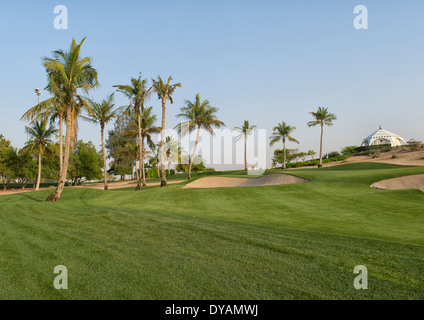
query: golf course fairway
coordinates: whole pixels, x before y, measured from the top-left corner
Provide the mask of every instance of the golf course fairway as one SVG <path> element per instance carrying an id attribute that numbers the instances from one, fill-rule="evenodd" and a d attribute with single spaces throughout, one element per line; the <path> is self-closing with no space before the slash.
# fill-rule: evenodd
<path id="1" fill-rule="evenodd" d="M 186 182 L 162 188 L 153 185 L 139 191 L 129 188 L 106 191 L 86 188 L 67 188 L 58 204 L 44 202 L 51 190 L 0 196 L 0 299 L 424 299 L 424 193 L 418 190 L 380 190 L 369 187 L 374 182 L 401 176 L 423 174 L 424 167 L 410 167 L 373 163 L 358 163 L 319 169 L 271 170 L 266 173 L 289 173 L 311 181 L 307 183 L 258 187 L 195 189 L 183 188 Z M 54 269 L 58 264 L 68 268 L 68 290 L 54 290 Z M 353 285 L 356 265 L 365 265 L 368 270 L 368 290 L 356 290 Z M 195 178 L 212 175 L 229 177 L 243 175 L 241 171 L 194 174 Z"/>

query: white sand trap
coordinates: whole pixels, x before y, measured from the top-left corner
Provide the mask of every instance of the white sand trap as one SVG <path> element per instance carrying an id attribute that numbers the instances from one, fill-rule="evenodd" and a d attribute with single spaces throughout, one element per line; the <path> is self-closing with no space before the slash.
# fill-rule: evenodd
<path id="1" fill-rule="evenodd" d="M 371 185 L 374 188 L 394 190 L 397 189 L 418 189 L 424 192 L 424 174 L 420 175 L 414 175 L 394 178 L 381 181 L 375 183 Z"/>
<path id="2" fill-rule="evenodd" d="M 308 182 L 309 180 L 291 175 L 285 174 L 271 174 L 256 178 L 241 178 L 219 177 L 209 177 L 201 178 L 190 183 L 183 188 L 207 188 L 230 187 L 262 186 L 280 185 L 289 184 Z"/>

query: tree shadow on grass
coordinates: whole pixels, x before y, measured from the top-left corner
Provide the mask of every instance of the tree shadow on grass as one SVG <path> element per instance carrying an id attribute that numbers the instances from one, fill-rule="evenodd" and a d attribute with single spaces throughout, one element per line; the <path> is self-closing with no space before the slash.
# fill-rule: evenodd
<path id="1" fill-rule="evenodd" d="M 39 199 L 24 193 L 20 194 L 19 195 L 19 196 L 27 198 L 33 201 L 40 202 L 44 202 L 44 200 Z"/>

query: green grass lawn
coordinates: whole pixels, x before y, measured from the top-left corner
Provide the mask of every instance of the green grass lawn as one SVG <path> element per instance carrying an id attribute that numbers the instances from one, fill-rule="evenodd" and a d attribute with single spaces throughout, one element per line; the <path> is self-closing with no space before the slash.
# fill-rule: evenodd
<path id="1" fill-rule="evenodd" d="M 362 163 L 327 168 L 292 170 L 287 172 L 311 180 L 307 183 L 277 186 L 204 189 L 182 189 L 185 183 L 172 185 L 166 188 L 148 187 L 138 192 L 131 188 L 106 191 L 91 189 L 65 189 L 60 203 L 47 203 L 43 201 L 52 190 L 47 190 L 0 197 L 0 299 L 424 299 L 424 193 L 417 190 L 386 191 L 369 188 L 372 182 L 399 176 L 424 173 L 424 167 L 408 167 L 382 164 Z M 53 286 L 55 265 L 65 265 L 69 272 L 69 290 L 55 290 Z M 353 269 L 357 264 L 368 267 L 369 290 L 355 290 Z M 243 176 L 241 171 L 231 171 L 227 176 Z"/>

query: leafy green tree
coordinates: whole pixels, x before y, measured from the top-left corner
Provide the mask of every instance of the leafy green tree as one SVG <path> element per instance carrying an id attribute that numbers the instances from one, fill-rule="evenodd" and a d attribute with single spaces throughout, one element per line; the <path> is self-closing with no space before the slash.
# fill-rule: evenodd
<path id="1" fill-rule="evenodd" d="M 334 121 L 337 119 L 336 115 L 332 113 L 328 112 L 328 108 L 321 107 L 320 106 L 316 112 L 310 112 L 310 113 L 313 117 L 316 120 L 310 121 L 308 123 L 308 127 L 320 126 L 321 128 L 320 143 L 320 157 L 318 167 L 322 167 L 322 156 L 323 138 L 323 134 L 324 126 L 332 126 Z"/>
<path id="2" fill-rule="evenodd" d="M 28 149 L 24 147 L 24 148 L 20 149 L 16 154 L 16 158 L 13 160 L 13 164 L 14 176 L 16 180 L 21 186 L 22 189 L 25 189 L 26 185 L 32 180 L 34 180 L 37 176 L 37 162 L 33 158 L 31 154 Z"/>
<path id="3" fill-rule="evenodd" d="M 77 111 L 81 106 L 87 105 L 85 101 L 79 94 L 81 90 L 87 93 L 91 89 L 98 86 L 97 72 L 93 67 L 91 63 L 92 59 L 88 57 L 80 57 L 80 50 L 86 38 L 84 38 L 78 45 L 74 38 L 69 51 L 58 50 L 53 52 L 53 58 L 43 58 L 48 80 L 48 87 L 53 92 L 60 92 L 63 99 L 63 103 L 66 108 L 66 128 L 65 147 L 63 163 L 63 168 L 61 172 L 57 188 L 54 193 L 49 196 L 45 201 L 59 201 L 61 195 L 64 187 L 68 171 L 69 158 L 71 147 L 71 137 L 75 127 L 74 123 Z"/>
<path id="4" fill-rule="evenodd" d="M 248 171 L 247 154 L 247 139 L 250 134 L 251 136 L 251 134 L 256 127 L 255 125 L 250 126 L 249 122 L 248 120 L 244 120 L 244 123 L 242 127 L 235 127 L 234 130 L 240 133 L 236 138 L 236 142 L 237 141 L 243 138 L 245 139 L 245 146 L 244 150 L 245 156 L 244 155 L 245 161 L 245 171 Z"/>
<path id="5" fill-rule="evenodd" d="M 197 135 L 194 149 L 190 159 L 188 175 L 188 179 L 191 180 L 191 169 L 194 157 L 196 153 L 199 140 L 200 132 L 202 128 L 208 132 L 214 135 L 212 127 L 219 128 L 225 126 L 224 122 L 218 120 L 216 114 L 220 109 L 211 106 L 209 101 L 205 100 L 201 102 L 199 93 L 197 94 L 194 102 L 187 100 L 185 102 L 186 106 L 181 108 L 181 112 L 176 116 L 186 119 L 186 122 L 178 124 L 176 127 L 180 133 L 184 135 L 197 129 Z"/>
<path id="6" fill-rule="evenodd" d="M 90 108 L 89 115 L 89 119 L 95 123 L 99 123 L 101 128 L 101 135 L 103 156 L 104 176 L 104 190 L 108 190 L 107 177 L 107 170 L 106 151 L 105 146 L 104 131 L 105 127 L 111 120 L 117 116 L 117 111 L 118 110 L 114 109 L 113 96 L 115 94 L 111 94 L 110 96 L 103 100 L 99 103 L 93 101 L 89 99 L 88 101 Z"/>
<path id="7" fill-rule="evenodd" d="M 69 176 L 72 181 L 72 185 L 81 185 L 85 181 L 95 180 L 103 178 L 102 166 L 103 158 L 101 154 L 97 152 L 95 147 L 91 141 L 85 143 L 80 140 L 77 144 L 76 148 L 72 154 L 70 161 L 70 165 Z"/>
<path id="8" fill-rule="evenodd" d="M 5 138 L 1 133 L 0 135 L 0 180 L 3 186 L 3 189 L 6 190 L 8 186 L 13 180 L 14 173 L 13 168 L 13 162 L 16 158 L 16 150 L 12 146 L 11 142 Z"/>
<path id="9" fill-rule="evenodd" d="M 36 120 L 30 127 L 26 126 L 26 131 L 29 135 L 29 139 L 26 143 L 25 148 L 29 151 L 38 152 L 38 170 L 37 179 L 36 183 L 35 190 L 39 190 L 40 183 L 41 179 L 42 159 L 43 153 L 46 151 L 52 153 L 52 151 L 47 147 L 54 142 L 50 139 L 56 134 L 57 130 L 52 126 L 48 126 L 46 118 L 40 121 Z"/>
<path id="10" fill-rule="evenodd" d="M 307 155 L 311 157 L 311 160 L 313 160 L 314 156 L 315 158 L 316 152 L 313 150 L 308 150 Z"/>
<path id="11" fill-rule="evenodd" d="M 124 153 L 133 159 L 135 163 L 135 170 L 137 178 L 137 182 L 139 179 L 139 172 L 137 168 L 137 163 L 139 159 L 140 154 L 139 149 L 140 147 L 138 143 L 128 143 L 125 145 L 125 149 Z"/>
<path id="12" fill-rule="evenodd" d="M 164 147 L 165 139 L 165 125 L 166 107 L 166 103 L 168 99 L 172 105 L 173 103 L 173 98 L 172 96 L 175 91 L 177 87 L 181 87 L 181 83 L 171 84 L 172 78 L 171 75 L 165 83 L 159 75 L 157 80 L 152 79 L 153 83 L 153 90 L 158 94 L 158 99 L 162 101 L 162 115 L 161 138 L 161 149 L 160 153 L 161 161 L 161 187 L 167 186 L 166 176 L 165 171 L 165 159 L 164 161 L 165 153 Z"/>
<path id="13" fill-rule="evenodd" d="M 47 180 L 57 180 L 60 173 L 60 143 L 52 143 L 47 146 L 47 148 L 49 151 L 48 153 L 44 153 L 42 160 L 43 165 L 42 166 L 41 178 Z"/>
<path id="14" fill-rule="evenodd" d="M 108 171 L 109 174 L 120 175 L 122 180 L 125 178 L 125 175 L 133 175 L 133 166 L 134 162 L 132 157 L 127 152 L 127 144 L 135 144 L 136 142 L 135 138 L 127 133 L 132 130 L 135 130 L 133 121 L 127 117 L 127 115 L 123 113 L 118 114 L 112 130 L 109 130 L 105 146 L 108 151 L 108 158 L 112 159 L 110 163 L 110 168 Z"/>
<path id="15" fill-rule="evenodd" d="M 143 146 L 139 150 L 140 154 L 139 157 L 142 164 L 140 167 L 140 172 L 137 186 L 135 190 L 140 190 L 142 184 L 141 177 L 145 177 L 144 172 L 144 154 L 143 156 L 144 146 L 142 140 L 142 114 L 144 110 L 144 103 L 148 98 L 153 88 L 147 88 L 147 79 L 142 80 L 141 75 L 137 78 L 131 78 L 131 85 L 116 85 L 113 87 L 117 87 L 119 92 L 123 93 L 130 101 L 130 105 L 126 108 L 137 118 L 138 134 L 139 144 Z M 145 185 L 145 178 L 143 181 L 143 185 Z"/>
<path id="16" fill-rule="evenodd" d="M 273 132 L 271 137 L 270 146 L 274 145 L 277 142 L 281 140 L 283 143 L 283 169 L 286 169 L 287 158 L 286 149 L 286 142 L 289 141 L 299 144 L 299 141 L 292 137 L 291 135 L 294 131 L 296 128 L 295 126 L 291 126 L 287 124 L 283 121 L 273 128 Z"/>

